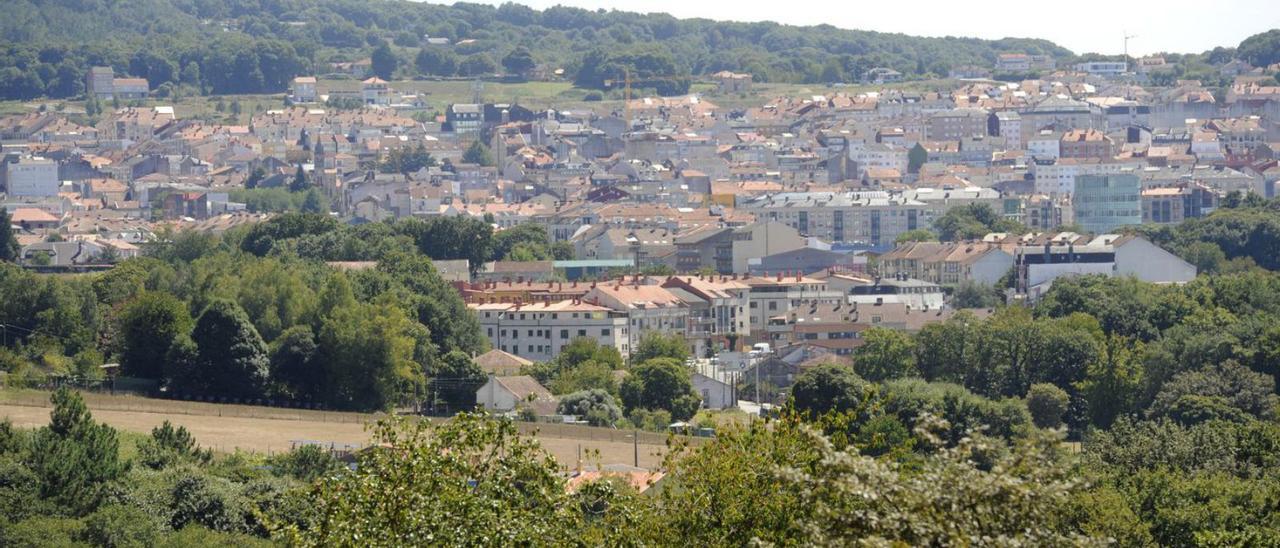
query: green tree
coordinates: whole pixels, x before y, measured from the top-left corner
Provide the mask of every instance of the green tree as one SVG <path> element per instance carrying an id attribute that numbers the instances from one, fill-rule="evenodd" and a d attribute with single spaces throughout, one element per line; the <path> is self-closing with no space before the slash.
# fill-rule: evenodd
<path id="1" fill-rule="evenodd" d="M 1056 428 L 1061 426 L 1063 417 L 1067 411 L 1070 398 L 1067 392 L 1056 386 L 1045 383 L 1038 383 L 1032 385 L 1026 396 L 1027 407 L 1036 426 L 1042 428 Z"/>
<path id="2" fill-rule="evenodd" d="M 470 410 L 476 406 L 476 392 L 485 383 L 486 375 L 467 354 L 455 350 L 444 355 L 435 368 L 429 372 L 431 379 L 430 388 L 435 396 L 439 398 L 453 410 Z"/>
<path id="3" fill-rule="evenodd" d="M 409 320 L 399 308 L 385 303 L 381 306 L 362 304 L 335 309 L 323 323 L 317 339 L 324 380 L 325 401 L 339 408 L 358 410 L 387 410 L 420 390 L 424 380 L 423 362 L 430 346 L 426 328 Z"/>
<path id="4" fill-rule="evenodd" d="M 502 59 L 502 66 L 511 74 L 523 75 L 535 68 L 536 62 L 532 54 L 527 48 L 521 46 L 514 49 Z"/>
<path id="5" fill-rule="evenodd" d="M 5 208 L 0 208 L 0 261 L 15 263 L 18 262 L 20 251 L 17 241 L 12 229 L 11 219 Z"/>
<path id="6" fill-rule="evenodd" d="M 593 426 L 611 427 L 622 418 L 622 413 L 614 399 L 607 391 L 599 389 L 591 389 L 574 392 L 561 397 L 559 403 L 557 412 L 561 414 L 578 416 L 580 420 L 585 420 Z"/>
<path id="7" fill-rule="evenodd" d="M 456 75 L 457 67 L 457 56 L 447 49 L 435 46 L 429 46 L 421 48 L 415 59 L 415 64 L 420 74 L 446 77 Z"/>
<path id="8" fill-rule="evenodd" d="M 662 358 L 667 358 L 681 362 L 689 358 L 689 350 L 687 341 L 680 334 L 658 331 L 649 331 L 642 335 L 639 343 L 630 356 L 632 363 L 643 363 L 653 359 Z"/>
<path id="9" fill-rule="evenodd" d="M 301 164 L 298 164 L 295 174 L 288 187 L 290 192 L 304 192 L 311 188 L 311 185 L 305 172 Z"/>
<path id="10" fill-rule="evenodd" d="M 197 351 L 194 367 L 185 378 L 173 379 L 178 385 L 197 393 L 244 398 L 262 396 L 269 374 L 269 362 L 267 346 L 240 306 L 234 302 L 225 300 L 215 300 L 208 305 L 197 320 L 192 335 Z"/>
<path id="11" fill-rule="evenodd" d="M 802 413 L 812 418 L 816 418 L 831 412 L 841 413 L 862 410 L 874 398 L 875 388 L 860 377 L 848 366 L 827 363 L 802 372 L 791 389 L 795 408 Z"/>
<path id="12" fill-rule="evenodd" d="M 899 245 L 912 242 L 923 242 L 936 241 L 937 237 L 933 232 L 927 229 L 920 228 L 906 231 L 899 234 L 895 239 L 895 244 Z"/>
<path id="13" fill-rule="evenodd" d="M 855 350 L 854 369 L 862 378 L 875 382 L 918 375 L 915 363 L 914 344 L 910 336 L 900 331 L 877 327 L 874 327 L 862 333 L 864 344 Z"/>
<path id="14" fill-rule="evenodd" d="M 321 396 L 323 379 L 318 360 L 318 348 L 311 327 L 304 325 L 296 325 L 284 331 L 277 340 L 272 343 L 270 355 L 270 375 L 276 391 L 285 397 L 298 400 L 311 401 Z"/>
<path id="15" fill-rule="evenodd" d="M 166 354 L 176 339 L 189 333 L 194 325 L 184 303 L 171 295 L 163 292 L 143 292 L 126 304 L 117 319 L 117 328 L 121 344 L 121 365 L 124 373 L 131 376 L 153 379 L 161 378 L 164 374 Z"/>
<path id="16" fill-rule="evenodd" d="M 950 208 L 940 217 L 934 221 L 933 228 L 938 234 L 940 241 L 948 241 L 967 240 L 980 238 L 990 232 L 1002 232 L 1021 233 L 1026 229 L 1014 221 L 1001 217 L 989 204 L 970 204 Z"/>
<path id="17" fill-rule="evenodd" d="M 84 515 L 98 506 L 109 484 L 127 471 L 129 465 L 119 458 L 117 432 L 104 424 L 95 423 L 80 395 L 65 388 L 53 392 L 51 399 L 54 407 L 49 425 L 38 430 L 33 435 L 27 464 L 39 479 L 41 496 L 52 501 L 74 515 Z"/>
<path id="18" fill-rule="evenodd" d="M 211 450 L 202 450 L 197 446 L 194 438 L 185 427 L 180 426 L 176 428 L 167 419 L 161 426 L 153 428 L 150 437 L 138 442 L 139 462 L 150 469 L 161 469 L 180 464 L 192 463 L 197 464 L 207 464 L 213 459 Z"/>
<path id="19" fill-rule="evenodd" d="M 163 525 L 152 515 L 137 507 L 121 505 L 109 505 L 101 508 L 86 518 L 82 538 L 95 546 L 115 548 L 141 548 L 153 546 L 161 535 Z"/>
<path id="20" fill-rule="evenodd" d="M 310 483 L 322 478 L 332 475 L 344 469 L 342 462 L 321 446 L 313 444 L 306 444 L 295 448 L 288 452 L 280 454 L 269 459 L 272 470 L 276 475 L 290 476 L 300 481 Z"/>
<path id="21" fill-rule="evenodd" d="M 374 49 L 371 55 L 371 68 L 374 75 L 385 80 L 391 80 L 399 66 L 399 59 L 393 51 L 388 43 L 384 42 Z"/>
<path id="22" fill-rule="evenodd" d="M 306 527 L 280 521 L 271 524 L 275 537 L 292 546 L 377 545 L 413 545 L 426 538 L 443 545 L 556 545 L 574 542 L 580 520 L 554 460 L 537 446 L 535 439 L 519 435 L 514 423 L 462 413 L 452 420 L 435 425 L 421 420 L 381 421 L 375 428 L 372 449 L 361 453 L 354 471 L 319 481 L 307 495 L 316 518 Z"/>
<path id="23" fill-rule="evenodd" d="M 908 173 L 919 173 L 920 168 L 928 161 L 928 152 L 920 143 L 916 143 L 908 152 Z"/>
<path id="24" fill-rule="evenodd" d="M 477 139 L 473 141 L 464 153 L 462 158 L 464 162 L 484 166 L 494 166 L 494 159 L 492 153 L 484 143 Z"/>
<path id="25" fill-rule="evenodd" d="M 972 280 L 966 279 L 957 285 L 953 292 L 952 306 L 956 308 L 990 308 L 1000 304 L 999 295 L 993 287 L 984 285 Z"/>
<path id="26" fill-rule="evenodd" d="M 702 399 L 693 389 L 690 373 L 680 361 L 667 357 L 661 357 L 648 360 L 633 368 L 621 384 L 620 391 L 622 402 L 628 410 L 636 409 L 665 410 L 671 413 L 673 420 L 684 420 L 692 417 L 700 405 Z"/>

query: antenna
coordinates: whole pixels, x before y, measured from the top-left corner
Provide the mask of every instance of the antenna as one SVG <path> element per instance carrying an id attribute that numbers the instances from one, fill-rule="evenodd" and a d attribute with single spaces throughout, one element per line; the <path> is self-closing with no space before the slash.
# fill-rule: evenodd
<path id="1" fill-rule="evenodd" d="M 1130 40 L 1139 37 L 1136 35 L 1131 35 L 1127 34 L 1127 31 L 1123 31 L 1124 54 L 1125 62 L 1128 63 L 1129 59 L 1128 48 L 1128 44 Z"/>
<path id="2" fill-rule="evenodd" d="M 483 98 L 484 82 L 477 77 L 472 83 L 471 87 L 472 95 L 473 104 L 483 104 Z"/>

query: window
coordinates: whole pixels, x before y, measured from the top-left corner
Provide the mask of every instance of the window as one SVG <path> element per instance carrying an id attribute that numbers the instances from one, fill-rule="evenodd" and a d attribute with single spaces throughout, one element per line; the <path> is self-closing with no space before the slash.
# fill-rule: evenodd
<path id="1" fill-rule="evenodd" d="M 611 335 L 611 330 L 607 328 L 605 328 L 601 330 L 601 335 L 606 337 Z"/>
<path id="2" fill-rule="evenodd" d="M 771 311 L 776 311 L 777 309 L 777 303 L 776 301 L 772 301 L 768 303 L 768 310 Z"/>
<path id="3" fill-rule="evenodd" d="M 584 329 L 579 329 L 577 334 L 579 337 L 583 337 L 586 336 L 586 330 Z"/>
<path id="4" fill-rule="evenodd" d="M 569 330 L 567 329 L 562 329 L 560 332 L 560 338 L 563 339 L 568 339 L 569 337 Z"/>

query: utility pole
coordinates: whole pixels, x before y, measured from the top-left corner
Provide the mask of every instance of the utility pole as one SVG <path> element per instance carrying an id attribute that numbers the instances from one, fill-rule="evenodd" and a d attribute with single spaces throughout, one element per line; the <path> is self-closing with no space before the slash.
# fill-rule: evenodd
<path id="1" fill-rule="evenodd" d="M 1128 35 L 1126 30 L 1123 35 L 1124 53 L 1124 60 L 1126 64 L 1126 72 L 1128 68 L 1127 64 L 1129 63 L 1128 44 L 1131 39 L 1137 38 L 1137 35 Z"/>
<path id="2" fill-rule="evenodd" d="M 639 469 L 638 454 L 639 456 L 638 443 L 638 428 L 633 431 L 633 450 L 634 466 Z"/>

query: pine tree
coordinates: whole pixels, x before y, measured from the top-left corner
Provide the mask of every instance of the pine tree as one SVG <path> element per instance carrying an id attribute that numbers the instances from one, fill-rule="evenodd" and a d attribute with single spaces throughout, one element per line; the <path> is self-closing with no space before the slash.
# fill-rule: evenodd
<path id="1" fill-rule="evenodd" d="M 34 433 L 28 464 L 39 479 L 41 496 L 60 505 L 73 515 L 83 515 L 94 509 L 101 501 L 110 482 L 127 472 L 128 464 L 119 460 L 119 444 L 116 431 L 105 424 L 94 423 L 91 415 L 79 394 L 62 387 L 52 395 L 53 410 L 50 424 Z"/>
<path id="2" fill-rule="evenodd" d="M 255 397 L 261 395 L 268 375 L 269 363 L 266 344 L 239 305 L 232 301 L 218 300 L 208 306 L 197 321 L 192 337 L 197 349 L 197 354 L 192 388 L 208 394 L 237 397 Z"/>
<path id="3" fill-rule="evenodd" d="M 298 164 L 295 175 L 289 186 L 289 192 L 303 192 L 310 188 L 310 184 L 301 164 Z"/>

